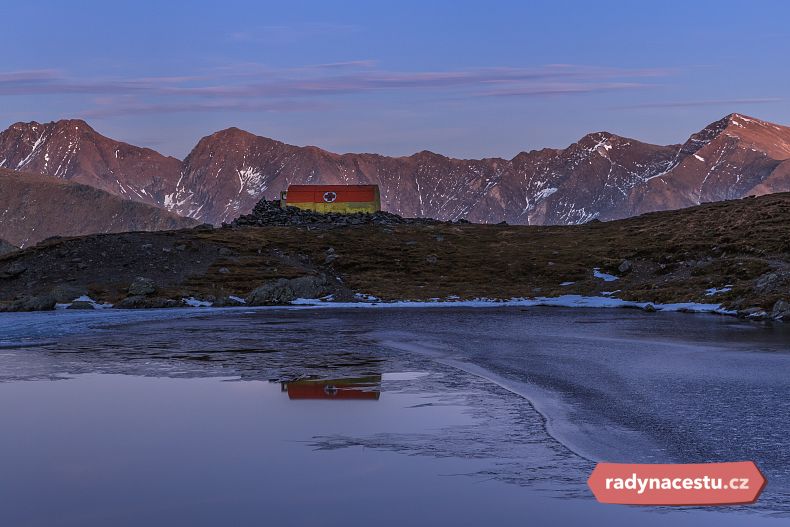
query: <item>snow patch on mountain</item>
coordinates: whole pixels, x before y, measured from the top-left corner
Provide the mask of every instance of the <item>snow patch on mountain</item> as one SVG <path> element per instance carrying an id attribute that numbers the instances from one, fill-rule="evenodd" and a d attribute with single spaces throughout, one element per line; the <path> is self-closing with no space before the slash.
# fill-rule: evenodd
<path id="1" fill-rule="evenodd" d="M 236 170 L 239 180 L 239 194 L 246 193 L 251 196 L 256 196 L 261 194 L 266 188 L 262 172 L 258 169 L 251 166 L 249 166 Z"/>

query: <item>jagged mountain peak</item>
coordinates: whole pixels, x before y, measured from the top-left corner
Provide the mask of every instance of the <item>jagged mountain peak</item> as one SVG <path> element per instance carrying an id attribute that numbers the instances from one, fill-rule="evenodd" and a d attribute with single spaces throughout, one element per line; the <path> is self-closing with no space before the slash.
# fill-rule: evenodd
<path id="1" fill-rule="evenodd" d="M 81 119 L 72 118 L 74 119 L 64 119 L 42 123 L 35 121 L 26 122 L 22 121 L 12 124 L 8 130 L 41 132 L 51 130 L 72 130 L 89 132 L 93 133 L 97 133 L 87 122 Z"/>
<path id="2" fill-rule="evenodd" d="M 710 124 L 698 132 L 692 134 L 682 146 L 679 154 L 680 158 L 696 154 L 704 158 L 703 149 L 714 143 L 716 144 L 707 150 L 721 147 L 718 143 L 738 144 L 740 148 L 759 150 L 774 159 L 780 160 L 790 158 L 790 128 L 774 124 L 738 113 L 732 113 Z"/>
<path id="3" fill-rule="evenodd" d="M 589 141 L 612 140 L 623 139 L 622 137 L 607 131 L 599 131 L 586 134 L 578 141 L 579 143 Z"/>
<path id="4" fill-rule="evenodd" d="M 223 129 L 219 130 L 201 139 L 204 140 L 213 138 L 238 137 L 250 137 L 258 139 L 269 139 L 264 137 L 256 135 L 252 133 L 237 127 L 230 127 Z"/>
<path id="5" fill-rule="evenodd" d="M 205 151 L 210 151 L 223 154 L 240 148 L 245 149 L 258 148 L 256 149 L 289 148 L 298 148 L 276 140 L 263 136 L 257 135 L 242 129 L 235 127 L 230 127 L 213 133 L 200 139 L 197 144 L 184 161 L 188 163 L 190 159 Z"/>
<path id="6" fill-rule="evenodd" d="M 587 134 L 574 144 L 567 148 L 581 147 L 593 151 L 598 149 L 602 149 L 608 151 L 625 146 L 629 146 L 635 140 L 624 137 L 605 131 L 600 131 Z"/>
<path id="7" fill-rule="evenodd" d="M 450 159 L 445 156 L 426 149 L 427 150 L 422 150 L 411 155 L 408 157 L 419 162 L 420 161 L 443 160 Z"/>
<path id="8" fill-rule="evenodd" d="M 680 149 L 671 168 L 649 183 L 630 198 L 636 204 L 632 209 L 642 212 L 681 208 L 706 202 L 734 199 L 754 194 L 761 194 L 772 191 L 790 190 L 790 175 L 780 169 L 780 165 L 790 157 L 790 128 L 781 126 L 737 113 L 732 113 L 712 123 L 690 136 Z"/>
<path id="9" fill-rule="evenodd" d="M 606 131 L 591 132 L 565 148 L 522 151 L 512 158 L 456 159 L 426 150 L 402 157 L 352 153 L 336 154 L 314 146 L 294 146 L 232 126 L 202 138 L 183 162 L 104 137 L 80 119 L 46 123 L 16 123 L 0 135 L 0 166 L 23 169 L 79 181 L 130 199 L 156 204 L 174 212 L 216 224 L 248 212 L 261 197 L 274 198 L 291 183 L 355 184 L 374 183 L 380 186 L 384 209 L 406 216 L 422 215 L 445 219 L 467 218 L 479 222 L 546 223 L 580 223 L 592 218 L 609 219 L 739 196 L 757 192 L 790 190 L 790 182 L 786 162 L 779 171 L 777 165 L 790 157 L 790 129 L 734 112 L 696 132 L 682 145 L 652 145 Z"/>
<path id="10" fill-rule="evenodd" d="M 701 130 L 691 135 L 681 148 L 680 155 L 685 156 L 692 155 L 718 137 L 731 125 L 733 117 L 738 114 L 731 114 L 708 125 Z"/>
<path id="11" fill-rule="evenodd" d="M 69 119 L 64 119 L 47 123 L 55 128 L 74 128 L 75 130 L 91 132 L 99 134 L 94 128 L 88 124 L 85 120 L 76 118 Z"/>
<path id="12" fill-rule="evenodd" d="M 743 114 L 739 113 L 731 113 L 724 118 L 728 120 L 730 124 L 745 126 L 770 126 L 774 127 L 778 126 L 760 119 Z"/>
<path id="13" fill-rule="evenodd" d="M 35 121 L 15 123 L 0 134 L 0 167 L 52 176 L 85 184 L 128 199 L 160 206 L 168 188 L 176 182 L 180 167 L 180 160 L 164 156 L 150 149 L 134 146 L 105 137 L 81 119 L 65 119 L 42 124 Z"/>
<path id="14" fill-rule="evenodd" d="M 294 146 L 266 136 L 259 135 L 237 127 L 229 127 L 224 129 L 220 130 L 202 138 L 202 140 L 211 139 L 243 138 L 243 139 L 268 143 L 280 144 L 286 146 Z"/>

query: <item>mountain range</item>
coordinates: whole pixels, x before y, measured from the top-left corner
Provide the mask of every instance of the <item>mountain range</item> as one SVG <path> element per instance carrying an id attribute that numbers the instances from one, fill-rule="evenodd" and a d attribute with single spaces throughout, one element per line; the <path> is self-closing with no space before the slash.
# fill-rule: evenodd
<path id="1" fill-rule="evenodd" d="M 312 146 L 298 147 L 230 127 L 201 139 L 184 161 L 102 136 L 82 120 L 64 120 L 47 123 L 15 123 L 0 134 L 0 167 L 7 169 L 0 176 L 7 177 L 11 170 L 36 173 L 87 185 L 120 198 L 153 206 L 203 222 L 218 224 L 249 212 L 262 197 L 273 199 L 291 183 L 379 184 L 383 209 L 405 216 L 427 216 L 444 220 L 467 219 L 474 222 L 528 224 L 573 224 L 622 218 L 652 211 L 683 208 L 701 203 L 790 190 L 790 128 L 733 113 L 692 134 L 684 143 L 666 146 L 649 144 L 605 132 L 590 133 L 564 149 L 545 149 L 522 152 L 512 158 L 456 159 L 425 151 L 399 158 L 372 154 L 337 154 Z M 39 209 L 38 213 L 58 222 L 64 212 Z M 9 187 L 2 183 L 0 194 L 9 194 Z M 0 229 L 0 237 L 16 242 Z M 27 244 L 38 238 L 30 235 Z"/>

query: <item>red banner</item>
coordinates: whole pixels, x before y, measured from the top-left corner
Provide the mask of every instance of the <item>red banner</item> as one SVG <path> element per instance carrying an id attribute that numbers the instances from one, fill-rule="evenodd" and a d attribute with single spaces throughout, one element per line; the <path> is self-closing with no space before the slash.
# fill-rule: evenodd
<path id="1" fill-rule="evenodd" d="M 588 485 L 600 503 L 649 505 L 726 505 L 755 503 L 767 481 L 754 462 L 739 462 L 692 464 L 634 464 L 598 463 L 588 480 Z"/>

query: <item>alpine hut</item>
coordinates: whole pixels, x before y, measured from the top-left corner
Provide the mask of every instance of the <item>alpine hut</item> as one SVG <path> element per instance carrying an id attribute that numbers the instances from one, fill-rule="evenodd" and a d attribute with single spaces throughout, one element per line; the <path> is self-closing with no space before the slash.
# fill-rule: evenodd
<path id="1" fill-rule="evenodd" d="M 289 206 L 321 213 L 373 213 L 381 210 L 379 186 L 375 185 L 289 185 L 288 190 L 281 195 L 281 206 Z"/>

